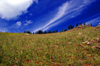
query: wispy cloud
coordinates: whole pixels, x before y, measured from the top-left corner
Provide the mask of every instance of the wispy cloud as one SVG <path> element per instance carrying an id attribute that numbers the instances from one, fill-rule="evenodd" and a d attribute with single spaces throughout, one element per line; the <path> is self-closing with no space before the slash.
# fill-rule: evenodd
<path id="1" fill-rule="evenodd" d="M 33 31 L 35 32 L 39 30 L 44 29 L 51 24 L 62 17 L 63 17 L 68 6 L 68 2 L 64 3 L 60 8 L 59 6 L 58 13 L 54 15 L 56 16 L 45 25 L 41 28 L 37 28 L 37 29 Z"/>
<path id="2" fill-rule="evenodd" d="M 17 22 L 13 25 L 9 28 L 12 28 L 17 29 L 21 27 L 22 23 L 23 22 L 19 21 Z"/>
<path id="3" fill-rule="evenodd" d="M 72 0 L 68 1 L 63 4 L 61 4 L 63 5 L 58 8 L 58 12 L 55 14 L 54 18 L 46 22 L 48 23 L 46 24 L 40 28 L 40 27 L 33 31 L 42 30 L 47 30 L 56 25 L 60 23 L 65 20 L 67 21 L 68 20 L 74 18 L 82 13 L 84 9 L 86 9 L 88 6 L 89 5 L 97 0 Z"/>
<path id="4" fill-rule="evenodd" d="M 30 20 L 25 20 L 27 21 L 17 21 L 15 24 L 11 25 L 8 29 L 10 30 L 14 30 L 16 32 L 18 30 L 24 30 L 22 29 L 28 26 L 28 25 L 34 23 Z"/>
<path id="5" fill-rule="evenodd" d="M 0 28 L 0 32 L 6 32 L 9 31 L 5 28 Z"/>
<path id="6" fill-rule="evenodd" d="M 0 32 L 7 32 L 8 30 L 8 28 L 1 26 L 0 27 Z"/>
<path id="7" fill-rule="evenodd" d="M 1 20 L 0 21 L 0 33 L 2 31 L 3 32 L 7 32 L 8 30 L 7 26 L 8 28 L 8 24 Z"/>
<path id="8" fill-rule="evenodd" d="M 92 23 L 94 25 L 98 23 L 100 23 L 100 16 L 98 17 L 97 17 L 87 21 L 86 24 L 91 24 Z"/>
<path id="9" fill-rule="evenodd" d="M 32 16 L 33 14 L 32 13 L 28 14 Z"/>
<path id="10" fill-rule="evenodd" d="M 38 0 L 32 0 L 35 1 L 37 4 L 38 2 Z"/>
<path id="11" fill-rule="evenodd" d="M 20 21 L 16 23 L 17 26 L 21 26 L 22 22 L 21 24 L 21 21 Z"/>
<path id="12" fill-rule="evenodd" d="M 65 15 L 65 12 L 68 7 L 68 2 L 64 3 L 61 7 L 60 6 L 58 12 L 53 19 L 51 19 L 44 27 L 43 25 L 43 29 L 54 22 L 59 19 Z"/>
<path id="13" fill-rule="evenodd" d="M 24 25 L 28 25 L 32 23 L 34 23 L 30 20 L 26 20 L 24 24 Z"/>

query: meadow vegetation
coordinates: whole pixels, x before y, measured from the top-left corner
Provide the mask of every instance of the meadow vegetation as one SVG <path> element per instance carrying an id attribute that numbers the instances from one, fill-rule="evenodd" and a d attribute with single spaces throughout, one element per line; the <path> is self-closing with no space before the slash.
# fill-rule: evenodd
<path id="1" fill-rule="evenodd" d="M 86 28 L 86 27 L 83 29 L 79 29 L 75 28 L 71 30 L 64 32 L 57 33 L 45 34 L 35 34 L 17 33 L 0 33 L 0 66 L 95 66 L 100 66 L 100 27 L 96 28 L 94 27 L 90 27 Z"/>

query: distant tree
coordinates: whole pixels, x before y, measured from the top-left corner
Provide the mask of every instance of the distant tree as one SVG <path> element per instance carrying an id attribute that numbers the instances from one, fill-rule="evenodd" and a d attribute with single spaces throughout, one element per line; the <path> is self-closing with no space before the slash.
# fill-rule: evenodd
<path id="1" fill-rule="evenodd" d="M 53 33 L 50 31 L 48 31 L 48 33 Z"/>
<path id="2" fill-rule="evenodd" d="M 29 31 L 24 31 L 24 33 L 28 33 L 31 34 L 31 32 Z"/>
<path id="3" fill-rule="evenodd" d="M 82 25 L 82 23 L 79 23 L 79 25 Z"/>
<path id="4" fill-rule="evenodd" d="M 78 23 L 76 23 L 76 28 L 78 25 Z"/>
<path id="5" fill-rule="evenodd" d="M 58 32 L 58 30 L 55 31 Z"/>
<path id="6" fill-rule="evenodd" d="M 66 31 L 66 29 L 63 30 Z"/>
<path id="7" fill-rule="evenodd" d="M 90 25 L 92 26 L 92 22 Z"/>
<path id="8" fill-rule="evenodd" d="M 27 31 L 24 31 L 24 33 L 27 33 Z"/>
<path id="9" fill-rule="evenodd" d="M 71 29 L 73 28 L 72 24 L 71 27 L 70 25 Z"/>
<path id="10" fill-rule="evenodd" d="M 74 27 L 72 24 L 71 28 L 73 29 Z"/>
<path id="11" fill-rule="evenodd" d="M 54 29 L 53 33 L 57 32 L 55 31 Z"/>
<path id="12" fill-rule="evenodd" d="M 69 31 L 71 29 L 71 25 L 69 25 L 68 27 Z"/>
<path id="13" fill-rule="evenodd" d="M 44 35 L 45 34 L 48 32 L 44 31 Z"/>
<path id="14" fill-rule="evenodd" d="M 69 30 L 74 28 L 74 26 L 73 25 L 69 25 L 68 28 Z"/>
<path id="15" fill-rule="evenodd" d="M 62 31 L 63 33 L 63 28 Z"/>
<path id="16" fill-rule="evenodd" d="M 34 35 L 34 32 L 33 33 Z"/>
<path id="17" fill-rule="evenodd" d="M 66 27 L 66 32 L 68 30 Z"/>
<path id="18" fill-rule="evenodd" d="M 31 34 L 30 30 L 29 32 L 28 30 L 27 33 Z"/>
<path id="19" fill-rule="evenodd" d="M 44 31 L 40 30 L 35 33 L 37 34 L 43 34 L 43 32 Z"/>
<path id="20" fill-rule="evenodd" d="M 69 30 L 67 29 L 67 28 L 63 30 L 65 31 Z"/>
<path id="21" fill-rule="evenodd" d="M 85 23 L 84 21 L 84 25 L 87 25 Z"/>

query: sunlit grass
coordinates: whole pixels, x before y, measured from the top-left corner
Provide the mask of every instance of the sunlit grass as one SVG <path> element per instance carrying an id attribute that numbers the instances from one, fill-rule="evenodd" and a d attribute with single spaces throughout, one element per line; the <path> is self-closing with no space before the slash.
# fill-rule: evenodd
<path id="1" fill-rule="evenodd" d="M 28 35 L 23 33 L 0 33 L 0 66 L 65 66 L 69 65 L 74 66 L 78 66 L 83 65 L 81 66 L 94 65 L 99 66 L 100 64 L 100 48 L 95 47 L 96 45 L 100 46 L 100 41 L 96 39 L 99 38 L 100 40 L 100 29 L 98 29 L 91 27 L 92 28 L 87 28 L 75 30 L 70 30 L 66 32 L 65 32 L 50 34 L 31 34 Z M 91 42 L 91 44 L 87 44 L 86 41 Z M 94 42 L 91 41 L 94 40 Z"/>

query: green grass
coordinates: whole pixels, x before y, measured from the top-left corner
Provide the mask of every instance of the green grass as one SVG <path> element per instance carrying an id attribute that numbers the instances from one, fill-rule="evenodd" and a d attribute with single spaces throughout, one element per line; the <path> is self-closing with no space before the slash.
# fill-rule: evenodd
<path id="1" fill-rule="evenodd" d="M 96 39 L 99 38 L 100 40 L 100 29 L 96 29 L 95 27 L 89 27 L 91 28 L 87 28 L 75 30 L 70 30 L 65 32 L 48 34 L 31 34 L 27 35 L 23 33 L 0 33 L 0 66 L 88 66 L 88 65 L 92 66 L 97 65 L 95 66 L 100 66 L 100 49 L 95 48 L 91 48 L 97 44 L 100 45 L 100 41 Z M 95 40 L 97 42 L 93 42 L 92 43 L 91 45 L 87 45 L 86 43 L 82 43 L 86 41 L 92 42 L 91 40 Z"/>

